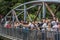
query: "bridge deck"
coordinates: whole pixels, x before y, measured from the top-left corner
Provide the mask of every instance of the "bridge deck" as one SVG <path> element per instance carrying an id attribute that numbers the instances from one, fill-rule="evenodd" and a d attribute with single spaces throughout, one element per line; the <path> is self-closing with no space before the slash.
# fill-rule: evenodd
<path id="1" fill-rule="evenodd" d="M 8 39 L 13 40 L 23 40 L 15 37 L 14 37 L 4 34 L 0 33 L 0 37 L 1 36 Z"/>

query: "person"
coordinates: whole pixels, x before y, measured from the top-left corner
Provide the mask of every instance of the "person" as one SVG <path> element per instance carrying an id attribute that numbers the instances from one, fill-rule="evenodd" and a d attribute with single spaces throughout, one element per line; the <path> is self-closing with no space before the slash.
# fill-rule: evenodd
<path id="1" fill-rule="evenodd" d="M 6 27 L 9 21 L 5 21 L 7 22 L 4 24 L 4 27 Z"/>
<path id="2" fill-rule="evenodd" d="M 59 19 L 57 17 L 56 20 L 57 24 L 59 21 Z"/>
<path id="3" fill-rule="evenodd" d="M 57 25 L 57 21 L 55 17 L 53 20 L 52 18 L 51 24 L 52 26 Z"/>
<path id="4" fill-rule="evenodd" d="M 28 24 L 30 28 L 30 32 L 29 37 L 30 35 L 29 40 L 35 40 L 36 36 L 37 24 L 37 23 L 38 22 L 35 21 L 31 22 Z M 32 37 L 32 35 L 33 35 L 33 36 Z"/>
<path id="5" fill-rule="evenodd" d="M 40 30 L 40 26 L 39 28 L 38 23 L 39 22 L 35 21 L 35 26 L 36 30 Z"/>
<path id="6" fill-rule="evenodd" d="M 17 22 L 15 22 L 14 25 L 15 28 L 19 28 L 21 24 Z"/>
<path id="7" fill-rule="evenodd" d="M 28 23 L 23 22 L 25 23 L 21 24 L 23 26 L 22 30 L 23 34 L 23 40 L 28 40 L 29 31 L 29 27 Z"/>
<path id="8" fill-rule="evenodd" d="M 29 22 L 28 26 L 29 26 L 32 31 L 34 28 L 34 22 Z"/>
<path id="9" fill-rule="evenodd" d="M 6 26 L 6 28 L 11 28 L 11 26 L 10 21 Z"/>
<path id="10" fill-rule="evenodd" d="M 60 22 L 57 23 L 58 28 L 57 32 L 55 34 L 55 40 L 60 40 Z"/>
<path id="11" fill-rule="evenodd" d="M 1 22 L 1 24 L 4 24 L 4 19 L 2 17 Z"/>
<path id="12" fill-rule="evenodd" d="M 53 27 L 52 25 L 53 31 L 57 31 L 58 27 L 58 25 L 56 23 Z"/>
<path id="13" fill-rule="evenodd" d="M 42 23 L 41 21 L 37 23 L 37 24 L 39 28 L 39 30 L 42 30 L 43 21 Z"/>
<path id="14" fill-rule="evenodd" d="M 47 29 L 46 27 L 47 33 L 47 40 L 53 40 L 53 32 L 52 34 L 53 29 L 51 27 L 51 23 L 49 21 L 47 24 Z"/>
<path id="15" fill-rule="evenodd" d="M 10 35 L 10 31 L 11 25 L 10 21 L 7 21 L 3 28 L 4 28 L 4 33 L 5 31 L 7 35 Z"/>
<path id="16" fill-rule="evenodd" d="M 47 21 L 48 20 L 44 19 L 41 21 L 43 22 L 42 29 L 42 40 L 46 40 L 46 32 L 45 31 L 47 27 Z"/>
<path id="17" fill-rule="evenodd" d="M 43 20 L 42 31 L 46 30 L 47 26 L 48 20 L 44 19 Z"/>
<path id="18" fill-rule="evenodd" d="M 54 34 L 53 34 L 55 38 L 55 40 L 59 39 L 57 38 L 58 36 L 58 28 L 59 28 L 58 24 L 58 20 L 55 19 L 51 22 L 53 31 Z"/>

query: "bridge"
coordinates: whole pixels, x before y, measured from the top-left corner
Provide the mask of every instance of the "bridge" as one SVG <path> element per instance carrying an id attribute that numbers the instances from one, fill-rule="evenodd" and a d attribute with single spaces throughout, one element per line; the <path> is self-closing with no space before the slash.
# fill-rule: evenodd
<path id="1" fill-rule="evenodd" d="M 18 30 L 14 29 L 14 22 L 17 21 L 19 24 L 19 19 L 18 18 L 21 14 L 25 15 L 23 16 L 25 23 L 27 20 L 27 16 L 29 19 L 29 21 L 34 21 L 35 19 L 36 21 L 38 17 L 40 21 L 41 18 L 44 18 L 46 17 L 46 10 L 47 10 L 49 11 L 52 16 L 53 19 L 56 15 L 55 14 L 57 13 L 60 6 L 59 3 L 60 5 L 60 0 L 36 0 L 28 2 L 27 2 L 19 5 L 11 10 L 11 11 L 6 14 L 6 15 L 2 20 L 4 20 L 6 23 L 7 19 L 8 18 L 12 18 L 12 25 L 13 23 L 12 28 L 8 29 L 4 27 L 4 23 L 2 24 L 0 24 L 0 36 L 13 40 L 23 40 L 22 37 L 23 39 L 22 35 L 23 36 L 21 32 L 21 36 L 18 31 Z M 30 10 L 32 8 L 37 7 L 38 5 L 38 8 L 36 9 L 38 9 L 36 13 L 36 18 L 35 16 L 34 20 L 32 20 L 32 19 L 29 15 L 28 10 Z M 53 4 L 57 5 L 57 7 L 55 11 L 54 13 L 53 11 L 50 7 L 49 5 L 52 5 Z M 17 16 L 16 12 L 20 12 L 19 13 Z M 41 11 L 42 9 L 42 13 L 41 15 Z M 26 6 L 29 5 L 28 7 Z M 20 30 L 22 29 L 18 29 Z M 10 14 L 11 14 L 11 15 L 10 16 Z M 42 14 L 42 17 L 41 16 Z M 15 19 L 16 19 L 17 20 L 15 20 Z M 2 22 L 3 22 L 4 21 L 2 21 Z M 46 9 L 46 8 L 47 8 L 47 9 Z"/>

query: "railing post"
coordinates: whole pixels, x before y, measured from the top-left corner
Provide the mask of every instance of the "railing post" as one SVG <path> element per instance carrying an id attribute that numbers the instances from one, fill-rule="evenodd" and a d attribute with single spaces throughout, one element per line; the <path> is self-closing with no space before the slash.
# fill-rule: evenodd
<path id="1" fill-rule="evenodd" d="M 7 21 L 5 16 L 5 23 Z"/>
<path id="2" fill-rule="evenodd" d="M 14 36 L 14 21 L 15 19 L 13 9 L 12 11 L 12 36 Z"/>

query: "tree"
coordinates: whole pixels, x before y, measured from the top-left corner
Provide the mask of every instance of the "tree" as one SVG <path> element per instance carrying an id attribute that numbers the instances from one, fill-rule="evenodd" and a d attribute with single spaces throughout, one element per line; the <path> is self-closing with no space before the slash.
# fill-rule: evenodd
<path id="1" fill-rule="evenodd" d="M 19 5 L 26 2 L 32 1 L 34 0 L 0 0 L 0 14 L 6 15 L 10 10 L 18 5 Z M 33 8 L 27 11 L 30 13 L 34 13 L 32 15 L 36 12 L 37 8 Z M 56 6 L 53 4 L 49 6 L 52 8 L 53 12 L 55 11 Z M 46 11 L 47 15 L 46 17 L 49 17 L 50 14 L 47 14 L 50 12 Z M 59 10 L 59 13 L 58 11 L 56 15 L 60 18 L 59 14 L 60 12 Z M 30 6 L 30 5 L 29 4 L 29 6 Z M 60 9 L 60 8 L 59 7 L 59 9 Z"/>

